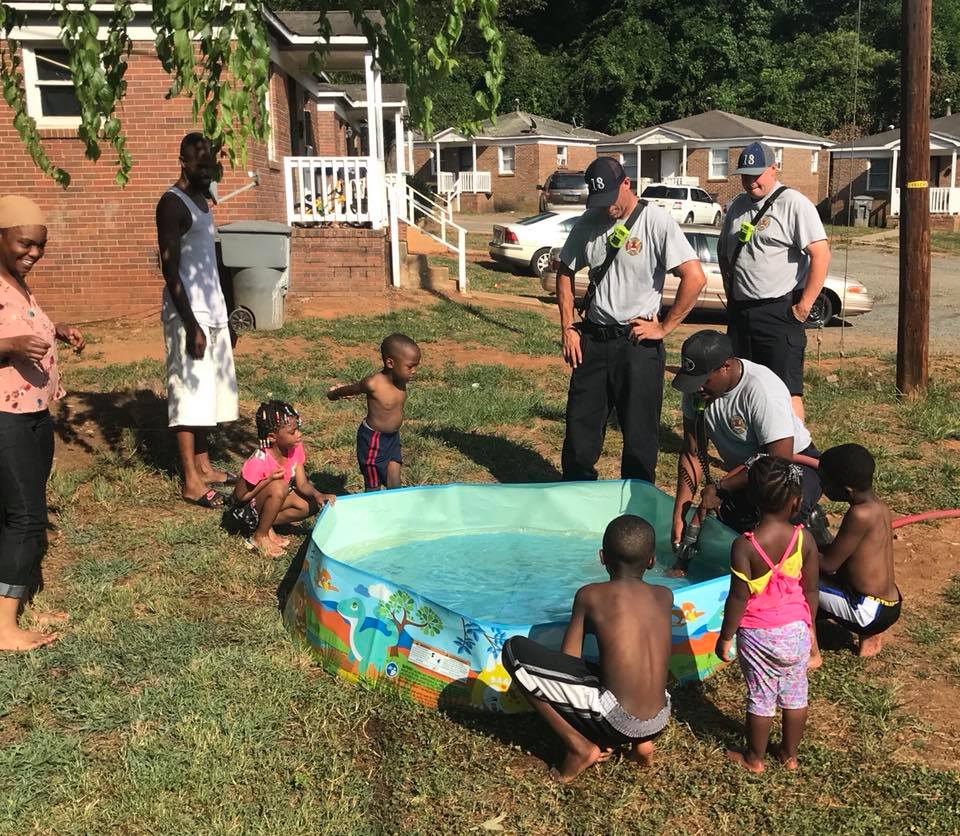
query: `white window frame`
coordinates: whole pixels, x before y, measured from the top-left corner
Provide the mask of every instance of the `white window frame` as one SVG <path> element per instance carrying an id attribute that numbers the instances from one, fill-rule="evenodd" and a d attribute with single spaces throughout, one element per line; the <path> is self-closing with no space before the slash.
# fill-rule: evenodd
<path id="1" fill-rule="evenodd" d="M 726 180 L 729 176 L 729 149 L 725 147 L 721 148 L 710 147 L 709 150 L 709 159 L 708 180 Z M 721 161 L 722 157 L 722 165 L 720 165 Z"/>
<path id="2" fill-rule="evenodd" d="M 265 108 L 270 128 L 267 146 L 268 158 L 268 162 L 279 162 L 278 149 L 276 135 L 277 126 L 274 119 L 273 92 L 275 74 L 271 66 L 268 75 L 268 87 L 265 99 Z"/>
<path id="3" fill-rule="evenodd" d="M 509 146 L 498 146 L 498 173 L 501 175 L 515 175 L 516 171 L 516 144 Z M 505 167 L 505 158 L 504 151 L 508 148 L 512 150 L 512 155 L 510 161 L 510 168 Z"/>
<path id="4" fill-rule="evenodd" d="M 556 163 L 558 168 L 566 167 L 568 163 L 568 146 L 564 145 L 556 145 Z"/>
<path id="5" fill-rule="evenodd" d="M 775 158 L 776 168 L 778 172 L 782 171 L 783 167 L 783 147 L 778 146 L 773 149 Z"/>
<path id="6" fill-rule="evenodd" d="M 819 150 L 812 150 L 811 153 L 811 160 L 810 173 L 818 174 L 819 160 Z"/>
<path id="7" fill-rule="evenodd" d="M 42 103 L 40 93 L 40 86 L 65 86 L 74 87 L 72 82 L 39 81 L 35 49 L 63 49 L 62 44 L 57 42 L 29 44 L 22 44 L 23 68 L 23 73 L 27 107 L 28 114 L 35 119 L 38 127 L 43 128 L 77 128 L 81 123 L 81 117 L 55 116 L 44 116 L 42 112 Z"/>
<path id="8" fill-rule="evenodd" d="M 891 184 L 890 182 L 892 174 L 892 160 L 889 158 L 868 158 L 867 163 L 866 192 L 889 192 Z M 886 175 L 880 184 L 875 184 L 871 182 L 873 176 L 872 173 L 874 159 L 887 159 L 889 166 Z"/>

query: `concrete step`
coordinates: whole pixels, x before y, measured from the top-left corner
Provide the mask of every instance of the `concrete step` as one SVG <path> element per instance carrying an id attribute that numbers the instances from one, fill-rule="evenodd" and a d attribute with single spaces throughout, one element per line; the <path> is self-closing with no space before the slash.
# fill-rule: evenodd
<path id="1" fill-rule="evenodd" d="M 426 234 L 416 227 L 408 225 L 406 229 L 407 235 L 407 244 L 408 250 L 411 254 L 432 255 L 449 255 L 452 251 Z"/>
<path id="2" fill-rule="evenodd" d="M 451 277 L 448 267 L 444 266 L 431 264 L 426 254 L 409 252 L 406 244 L 401 244 L 401 273 L 400 282 L 401 288 L 417 288 L 435 290 L 445 292 L 457 291 L 456 277 Z"/>

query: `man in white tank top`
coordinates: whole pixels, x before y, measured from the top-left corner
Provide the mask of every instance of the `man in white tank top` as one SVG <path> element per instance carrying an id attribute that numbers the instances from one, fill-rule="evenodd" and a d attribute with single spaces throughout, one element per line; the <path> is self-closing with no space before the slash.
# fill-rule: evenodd
<path id="1" fill-rule="evenodd" d="M 208 199 L 214 163 L 209 142 L 199 133 L 187 134 L 180 146 L 181 176 L 159 200 L 156 211 L 159 252 L 165 282 L 162 311 L 168 384 L 168 422 L 176 437 L 184 477 L 183 500 L 207 508 L 223 506 L 224 496 L 210 486 L 230 481 L 231 475 L 212 468 L 207 449 L 207 433 L 218 424 L 238 419 L 238 396 L 233 357 L 236 334 L 229 328 L 228 317 L 231 288 L 222 282 L 216 258 L 214 221 Z"/>

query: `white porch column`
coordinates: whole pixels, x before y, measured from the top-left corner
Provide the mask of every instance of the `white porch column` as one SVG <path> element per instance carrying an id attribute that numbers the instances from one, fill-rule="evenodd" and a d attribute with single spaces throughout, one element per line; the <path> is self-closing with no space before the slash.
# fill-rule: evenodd
<path id="1" fill-rule="evenodd" d="M 641 176 L 642 178 L 641 169 L 641 147 L 638 143 L 636 147 L 636 165 L 637 169 L 636 174 L 636 181 L 634 184 L 638 196 L 641 190 L 640 187 Z"/>
<path id="2" fill-rule="evenodd" d="M 377 122 L 377 129 L 376 133 L 377 139 L 376 153 L 377 157 L 381 162 L 385 161 L 384 123 L 383 114 L 382 79 L 381 71 L 378 65 L 374 65 L 374 95 L 375 111 Z"/>
<path id="3" fill-rule="evenodd" d="M 686 178 L 687 174 L 687 145 L 685 142 L 682 147 L 682 177 Z"/>
<path id="4" fill-rule="evenodd" d="M 378 110 L 376 103 L 376 83 L 373 53 L 368 51 L 364 55 L 365 84 L 368 142 L 366 180 L 367 206 L 373 228 L 382 228 L 384 217 L 383 202 L 385 197 L 382 161 L 382 152 L 378 157 L 378 151 L 383 145 L 377 135 L 383 110 Z"/>
<path id="5" fill-rule="evenodd" d="M 951 161 L 951 181 L 950 185 L 951 189 L 956 188 L 956 175 L 957 155 L 957 151 L 955 147 L 952 152 Z"/>
<path id="6" fill-rule="evenodd" d="M 894 148 L 892 151 L 891 176 L 891 181 L 890 185 L 891 191 L 890 203 L 892 212 L 892 207 L 897 206 L 897 210 L 896 214 L 899 215 L 899 201 L 894 201 L 894 194 L 897 188 L 897 175 L 898 149 Z"/>
<path id="7" fill-rule="evenodd" d="M 477 149 L 475 139 L 472 143 L 472 168 L 475 176 L 477 169 Z M 956 155 L 955 151 L 954 153 L 955 157 Z"/>
<path id="8" fill-rule="evenodd" d="M 402 179 L 403 171 L 404 150 L 406 146 L 404 135 L 404 129 L 402 116 L 399 108 L 395 113 L 394 117 L 395 137 L 395 168 L 397 177 L 398 187 Z"/>
<path id="9" fill-rule="evenodd" d="M 409 161 L 408 170 L 411 174 L 415 172 L 414 140 L 414 133 L 412 129 L 408 133 L 408 153 Z"/>
<path id="10" fill-rule="evenodd" d="M 441 192 L 441 166 L 440 145 L 439 141 L 435 141 L 435 159 L 436 181 L 436 190 L 439 195 Z"/>

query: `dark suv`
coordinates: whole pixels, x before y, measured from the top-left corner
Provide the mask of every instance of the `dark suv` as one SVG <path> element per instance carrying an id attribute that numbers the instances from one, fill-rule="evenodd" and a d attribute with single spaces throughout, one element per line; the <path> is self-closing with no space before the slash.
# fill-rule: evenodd
<path id="1" fill-rule="evenodd" d="M 584 205 L 588 195 L 588 191 L 583 171 L 558 171 L 550 175 L 542 186 L 536 186 L 541 192 L 539 200 L 540 211 L 544 212 L 551 208 L 567 206 Z"/>

